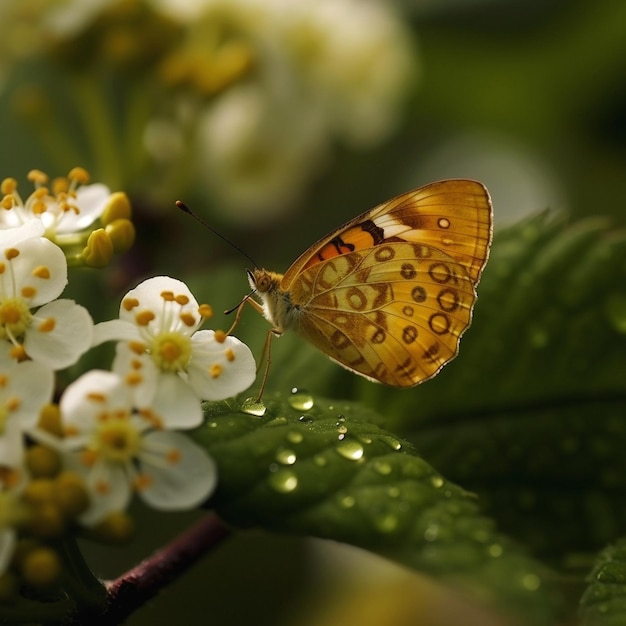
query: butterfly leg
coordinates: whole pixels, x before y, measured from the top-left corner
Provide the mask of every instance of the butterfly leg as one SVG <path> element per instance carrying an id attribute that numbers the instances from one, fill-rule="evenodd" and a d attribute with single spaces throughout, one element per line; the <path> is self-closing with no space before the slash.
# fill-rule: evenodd
<path id="1" fill-rule="evenodd" d="M 258 312 L 263 316 L 263 309 L 260 304 L 251 298 L 251 293 L 239 303 L 235 309 L 231 309 L 225 313 L 236 311 L 235 318 L 231 326 L 226 334 L 231 335 L 234 331 L 239 322 L 245 304 L 248 303 Z"/>
<path id="2" fill-rule="evenodd" d="M 259 360 L 259 365 L 265 358 L 265 368 L 259 391 L 255 400 L 260 403 L 269 374 L 271 359 L 271 344 L 273 337 L 281 336 L 282 332 L 276 329 L 270 329 L 267 334 Z"/>

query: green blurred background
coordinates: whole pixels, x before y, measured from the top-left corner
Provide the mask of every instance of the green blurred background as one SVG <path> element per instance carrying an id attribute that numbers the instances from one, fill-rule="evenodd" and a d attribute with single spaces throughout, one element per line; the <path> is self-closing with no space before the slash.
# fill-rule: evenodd
<path id="1" fill-rule="evenodd" d="M 62 36 L 41 21 L 58 2 L 5 2 L 0 14 L 5 43 L 0 47 L 2 80 L 0 95 L 1 176 L 14 176 L 27 195 L 26 171 L 37 167 L 56 177 L 81 164 L 99 181 L 129 193 L 135 212 L 138 244 L 105 273 L 85 270 L 72 275 L 70 294 L 88 307 L 97 320 L 115 315 L 120 295 L 144 277 L 162 273 L 187 280 L 200 299 L 209 301 L 218 311 L 235 305 L 247 290 L 244 269 L 250 262 L 173 207 L 179 198 L 264 267 L 282 272 L 305 247 L 339 224 L 395 194 L 437 179 L 456 177 L 478 178 L 489 187 L 494 202 L 496 231 L 530 213 L 546 210 L 564 211 L 574 220 L 588 215 L 608 216 L 617 227 L 624 227 L 624 182 L 626 169 L 626 4 L 618 0 L 552 0 L 548 1 L 466 0 L 384 3 L 411 45 L 393 124 L 375 140 L 359 141 L 358 128 L 347 141 L 336 128 L 319 130 L 309 104 L 316 91 L 309 83 L 287 111 L 278 107 L 269 119 L 289 126 L 291 135 L 259 148 L 248 165 L 255 173 L 284 148 L 297 146 L 305 135 L 323 136 L 323 148 L 284 157 L 294 189 L 283 195 L 279 183 L 240 205 L 217 188 L 224 182 L 220 150 L 207 156 L 198 145 L 198 121 L 211 107 L 225 107 L 222 129 L 232 123 L 222 99 L 235 87 L 260 79 L 263 87 L 273 84 L 272 70 L 281 71 L 281 90 L 301 88 L 298 67 L 272 66 L 276 50 L 264 40 L 254 39 L 221 9 L 208 18 L 221 26 L 195 34 L 194 44 L 209 51 L 207 63 L 218 59 L 224 43 L 248 43 L 256 57 L 228 82 L 194 94 L 194 85 L 153 70 L 164 58 L 185 47 L 194 24 L 177 21 L 151 4 L 110 2 L 69 2 L 70 15 L 79 16 L 79 26 Z M 341 594 L 343 610 L 351 602 L 354 570 L 378 570 L 378 562 L 360 564 L 317 545 L 254 531 L 230 540 L 132 620 L 131 624 L 167 624 L 183 615 L 186 624 L 330 624 L 332 617 L 315 617 L 328 598 Z M 197 514 L 164 516 L 138 511 L 139 537 L 129 548 L 87 548 L 97 573 L 114 577 L 175 534 Z M 438 594 L 402 595 L 419 599 L 420 624 L 449 624 Z M 250 311 L 245 313 L 240 335 L 259 345 L 268 327 Z M 371 598 L 378 587 L 388 595 L 403 577 L 396 572 L 362 584 Z M 331 17 L 326 24 L 340 33 L 354 4 L 336 24 Z M 341 560 L 340 578 L 329 575 Z M 216 325 L 227 326 L 228 319 L 217 316 Z M 341 62 L 331 69 L 341 78 Z M 368 623 L 354 613 L 354 623 Z"/>

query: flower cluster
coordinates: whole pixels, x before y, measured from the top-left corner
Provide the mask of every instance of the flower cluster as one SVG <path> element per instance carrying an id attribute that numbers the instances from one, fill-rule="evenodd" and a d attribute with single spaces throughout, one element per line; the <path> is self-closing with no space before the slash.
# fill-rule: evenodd
<path id="1" fill-rule="evenodd" d="M 99 143 L 91 147 L 120 162 L 106 161 L 122 186 L 138 179 L 146 162 L 153 164 L 152 185 L 162 184 L 171 195 L 182 184 L 205 180 L 200 189 L 227 220 L 263 221 L 290 207 L 331 161 L 335 145 L 341 143 L 354 150 L 366 149 L 385 141 L 396 128 L 417 75 L 417 55 L 410 31 L 399 13 L 398 4 L 376 0 L 174 0 L 65 0 L 48 4 L 35 0 L 2 0 L 0 52 L 17 63 L 25 54 L 35 59 L 54 58 L 70 79 L 80 77 L 72 97 Z M 101 79 L 103 68 L 119 79 L 115 88 L 124 87 L 117 101 L 129 104 L 129 119 L 118 125 L 97 105 L 110 97 Z M 16 90 L 20 115 L 38 119 L 52 106 L 47 91 L 29 83 L 25 95 Z M 133 134 L 129 137 L 119 137 L 119 127 Z"/>
<path id="2" fill-rule="evenodd" d="M 112 194 L 102 185 L 86 185 L 87 173 L 76 167 L 69 176 L 48 186 L 45 174 L 35 171 L 30 174 L 36 190 L 24 201 L 13 178 L 3 180 L 0 207 L 0 579 L 9 568 L 15 568 L 12 557 L 20 537 L 29 536 L 28 558 L 21 556 L 22 575 L 32 584 L 47 584 L 60 574 L 59 563 L 47 540 L 59 536 L 77 523 L 106 530 L 107 521 L 125 511 L 134 493 L 152 507 L 163 510 L 193 508 L 207 499 L 215 488 L 217 477 L 215 462 L 182 431 L 198 427 L 202 421 L 201 400 L 223 400 L 249 388 L 256 376 L 256 365 L 248 346 L 220 331 L 200 329 L 211 316 L 211 306 L 199 304 L 184 283 L 164 275 L 148 279 L 127 293 L 121 301 L 119 319 L 94 324 L 88 310 L 71 300 L 59 298 L 68 282 L 67 256 L 84 265 L 100 265 L 111 257 L 92 263 L 99 246 L 89 246 L 96 232 L 103 232 L 115 250 L 116 227 L 131 233 L 130 208 L 124 194 Z M 90 348 L 115 340 L 116 353 L 111 370 L 97 369 L 84 372 L 63 390 L 55 390 L 55 373 L 73 366 Z"/>

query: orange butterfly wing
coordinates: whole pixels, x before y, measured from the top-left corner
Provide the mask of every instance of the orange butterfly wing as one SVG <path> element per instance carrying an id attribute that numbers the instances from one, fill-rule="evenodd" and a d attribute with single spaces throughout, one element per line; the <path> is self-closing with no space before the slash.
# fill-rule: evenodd
<path id="1" fill-rule="evenodd" d="M 290 267 L 284 275 L 280 285 L 282 291 L 289 290 L 292 281 L 304 269 L 333 257 L 395 240 L 421 243 L 435 247 L 446 253 L 466 269 L 473 283 L 477 284 L 487 259 L 492 236 L 492 205 L 486 186 L 476 181 L 464 179 L 452 179 L 432 183 L 412 191 L 401 194 L 383 203 L 348 222 L 339 229 L 327 235 L 308 248 Z"/>
<path id="2" fill-rule="evenodd" d="M 433 376 L 456 355 L 461 335 L 470 324 L 477 283 L 487 258 L 491 235 L 492 208 L 487 190 L 479 183 L 467 180 L 450 180 L 435 183 L 401 195 L 354 219 L 338 230 L 321 239 L 296 260 L 281 280 L 280 291 L 289 293 L 291 304 L 298 309 L 298 332 L 340 364 L 369 378 L 395 386 L 412 386 Z"/>

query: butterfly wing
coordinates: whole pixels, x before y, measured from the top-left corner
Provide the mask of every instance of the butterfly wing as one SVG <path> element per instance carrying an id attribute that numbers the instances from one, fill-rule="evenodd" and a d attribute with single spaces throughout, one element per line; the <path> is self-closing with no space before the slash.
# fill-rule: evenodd
<path id="1" fill-rule="evenodd" d="M 400 195 L 364 213 L 315 243 L 296 260 L 284 275 L 280 286 L 282 291 L 288 291 L 296 277 L 304 270 L 316 264 L 341 255 L 387 243 L 404 241 L 429 245 L 442 251 L 465 269 L 473 284 L 477 284 L 487 258 L 492 235 L 492 207 L 488 191 L 481 183 L 472 180 L 459 179 L 439 181 Z"/>
<path id="2" fill-rule="evenodd" d="M 394 386 L 413 386 L 433 376 L 457 353 L 460 337 L 470 323 L 475 294 L 472 281 L 465 267 L 435 248 L 421 244 L 393 242 L 342 255 L 312 266 L 305 270 L 294 280 L 291 291 L 292 301 L 300 303 L 298 332 L 333 359 L 349 369 L 372 379 Z"/>

